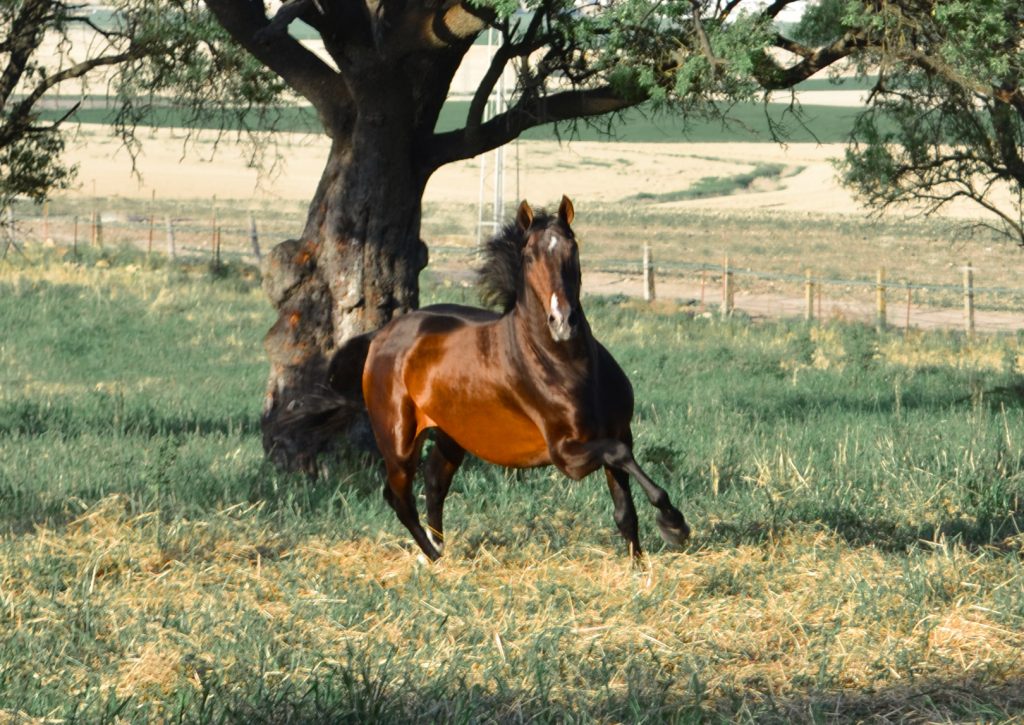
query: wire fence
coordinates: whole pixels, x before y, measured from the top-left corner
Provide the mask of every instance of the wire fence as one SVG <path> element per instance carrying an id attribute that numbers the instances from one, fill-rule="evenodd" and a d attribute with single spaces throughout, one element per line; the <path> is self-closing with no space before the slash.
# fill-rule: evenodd
<path id="1" fill-rule="evenodd" d="M 587 291 L 677 300 L 702 312 L 729 315 L 743 312 L 754 316 L 802 316 L 807 320 L 840 317 L 872 322 L 878 326 L 961 327 L 967 332 L 1024 330 L 1024 287 L 976 285 L 977 270 L 966 259 L 954 282 L 923 282 L 899 278 L 889 279 L 881 268 L 873 278 L 822 275 L 807 267 L 802 274 L 746 268 L 727 258 L 721 262 L 653 261 L 647 245 L 636 259 L 603 257 L 585 260 Z M 264 248 L 295 234 L 302 222 L 302 212 L 267 213 L 235 208 L 218 208 L 214 199 L 207 217 L 198 216 L 193 205 L 186 212 L 172 205 L 151 205 L 147 213 L 116 212 L 50 215 L 47 208 L 31 207 L 35 214 L 17 215 L 9 209 L 0 241 L 0 258 L 23 251 L 25 244 L 53 244 L 77 249 L 128 246 L 151 253 L 192 260 L 207 258 L 219 263 L 232 260 L 259 264 Z M 476 265 L 476 247 L 471 243 L 464 245 L 431 244 L 432 269 L 439 274 L 463 274 Z"/>

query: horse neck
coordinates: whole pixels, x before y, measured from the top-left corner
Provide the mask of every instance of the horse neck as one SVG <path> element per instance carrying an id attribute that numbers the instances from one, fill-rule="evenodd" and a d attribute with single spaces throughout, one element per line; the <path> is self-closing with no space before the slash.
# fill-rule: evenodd
<path id="1" fill-rule="evenodd" d="M 574 372 L 578 375 L 586 375 L 590 373 L 596 353 L 596 345 L 582 307 L 578 306 L 577 313 L 580 318 L 580 332 L 573 340 L 558 343 L 551 336 L 547 323 L 547 310 L 530 294 L 521 295 L 514 308 L 508 315 L 510 333 L 515 337 L 516 346 L 543 362 L 553 362 L 565 369 L 566 373 Z"/>

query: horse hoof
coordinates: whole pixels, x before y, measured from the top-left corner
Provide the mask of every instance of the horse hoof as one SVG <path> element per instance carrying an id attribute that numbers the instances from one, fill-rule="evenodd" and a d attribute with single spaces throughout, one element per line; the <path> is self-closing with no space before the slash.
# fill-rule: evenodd
<path id="1" fill-rule="evenodd" d="M 683 546 L 690 537 L 690 529 L 681 514 L 676 511 L 672 514 L 667 515 L 659 513 L 656 519 L 661 537 L 666 543 L 672 546 Z"/>

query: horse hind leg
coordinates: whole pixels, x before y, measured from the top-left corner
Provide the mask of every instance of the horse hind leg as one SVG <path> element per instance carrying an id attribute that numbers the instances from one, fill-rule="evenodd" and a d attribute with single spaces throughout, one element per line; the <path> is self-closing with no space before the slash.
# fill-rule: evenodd
<path id="1" fill-rule="evenodd" d="M 390 425 L 375 425 L 375 431 L 387 430 L 388 435 L 377 435 L 378 446 L 384 459 L 387 475 L 387 483 L 384 488 L 384 497 L 425 555 L 433 562 L 440 557 L 440 553 L 428 537 L 420 522 L 412 488 L 422 443 L 422 436 L 416 433 L 415 410 L 411 404 L 399 407 L 397 420 L 387 421 Z"/>
<path id="2" fill-rule="evenodd" d="M 445 500 L 454 476 L 464 459 L 466 451 L 442 430 L 436 429 L 435 442 L 425 464 L 424 472 L 427 515 L 427 536 L 438 551 L 443 554 L 444 546 L 443 513 Z"/>
<path id="3" fill-rule="evenodd" d="M 394 465 L 387 463 L 387 470 L 388 482 L 384 489 L 384 498 L 390 505 L 401 522 L 406 527 L 421 550 L 432 561 L 436 561 L 440 557 L 440 553 L 428 536 L 420 521 L 412 489 L 412 484 L 416 470 L 415 461 L 409 462 L 404 462 Z"/>

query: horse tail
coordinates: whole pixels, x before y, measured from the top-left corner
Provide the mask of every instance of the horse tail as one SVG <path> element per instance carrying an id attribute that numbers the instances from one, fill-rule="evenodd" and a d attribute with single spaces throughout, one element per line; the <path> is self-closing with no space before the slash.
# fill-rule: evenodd
<path id="1" fill-rule="evenodd" d="M 350 339 L 335 351 L 328 366 L 325 384 L 317 392 L 304 394 L 279 414 L 276 425 L 288 428 L 310 440 L 317 441 L 312 448 L 317 452 L 326 447 L 331 439 L 357 425 L 365 416 L 366 407 L 362 392 L 362 375 L 370 344 L 378 331 L 373 331 Z M 356 438 L 365 438 L 364 434 Z"/>

